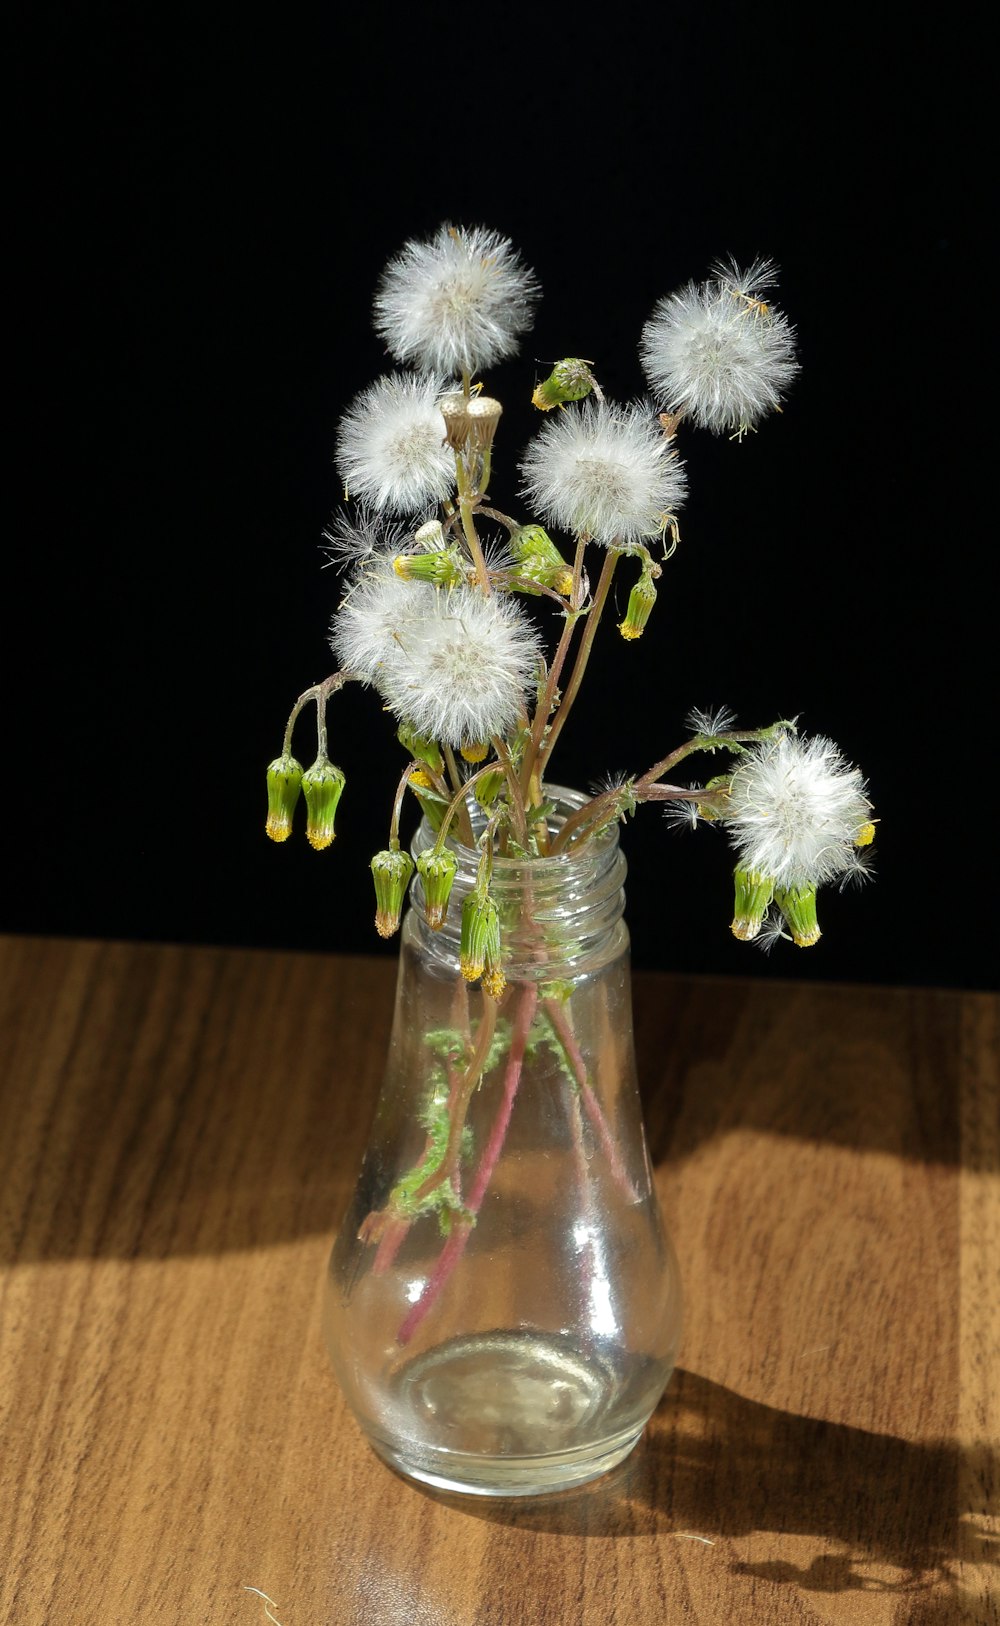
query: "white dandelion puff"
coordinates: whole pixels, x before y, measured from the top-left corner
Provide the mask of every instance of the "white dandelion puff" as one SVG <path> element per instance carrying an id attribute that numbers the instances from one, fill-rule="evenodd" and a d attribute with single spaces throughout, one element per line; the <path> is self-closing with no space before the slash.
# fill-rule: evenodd
<path id="1" fill-rule="evenodd" d="M 485 596 L 476 588 L 459 587 L 448 593 L 438 593 L 418 626 L 401 633 L 393 656 L 383 665 L 379 686 L 389 707 L 419 734 L 458 747 L 508 733 L 522 713 L 525 693 L 535 680 L 540 645 L 537 632 L 512 600 Z"/>
<path id="2" fill-rule="evenodd" d="M 409 241 L 386 267 L 374 301 L 375 329 L 397 361 L 449 374 L 473 374 L 516 352 L 519 335 L 530 326 L 540 289 L 532 271 L 525 267 L 510 241 L 485 227 L 455 228 L 446 224 L 429 241 Z"/>
<path id="3" fill-rule="evenodd" d="M 785 315 L 759 297 L 774 284 L 775 269 L 771 261 L 756 261 L 745 273 L 733 262 L 716 266 L 714 279 L 702 284 L 692 283 L 658 302 L 640 340 L 640 358 L 653 394 L 668 412 L 688 415 L 698 427 L 740 436 L 777 408 L 788 385 L 799 369 L 795 356 L 795 331 Z"/>
<path id="4" fill-rule="evenodd" d="M 340 568 L 356 568 L 369 566 L 377 559 L 390 558 L 399 551 L 410 534 L 406 526 L 391 523 L 365 504 L 359 504 L 353 513 L 343 508 L 336 513 L 322 533 L 324 551 L 328 556 L 328 564 Z"/>
<path id="5" fill-rule="evenodd" d="M 432 613 L 436 598 L 435 588 L 422 583 L 405 581 L 383 566 L 359 577 L 347 593 L 331 621 L 330 642 L 341 670 L 367 684 L 373 684 L 381 690 L 387 668 L 414 639 L 427 617 Z"/>
<path id="6" fill-rule="evenodd" d="M 339 423 L 336 448 L 336 465 L 349 495 L 367 502 L 374 509 L 407 516 L 449 495 L 455 483 L 455 460 L 443 443 L 444 425 L 438 402 L 445 385 L 436 375 L 384 375 L 357 396 Z"/>
<path id="7" fill-rule="evenodd" d="M 525 494 L 543 517 L 563 529 L 610 547 L 633 544 L 662 532 L 667 519 L 682 503 L 686 490 L 685 470 L 646 403 L 625 406 L 588 401 L 547 421 L 531 442 L 521 464 Z"/>
<path id="8" fill-rule="evenodd" d="M 859 860 L 854 843 L 863 838 L 872 813 L 861 772 L 846 762 L 836 746 L 824 737 L 805 738 L 784 734 L 751 746 L 733 772 L 725 808 L 720 815 L 740 856 L 740 868 L 771 879 L 780 889 L 814 887 L 854 870 Z"/>

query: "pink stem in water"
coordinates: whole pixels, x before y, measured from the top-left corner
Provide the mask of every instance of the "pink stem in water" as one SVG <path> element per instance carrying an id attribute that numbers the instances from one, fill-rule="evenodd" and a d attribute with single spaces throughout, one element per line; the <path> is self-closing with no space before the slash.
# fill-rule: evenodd
<path id="1" fill-rule="evenodd" d="M 588 1080 L 586 1064 L 570 1025 L 559 1003 L 553 999 L 546 999 L 545 1009 L 570 1062 L 576 1077 L 584 1107 L 608 1161 L 612 1176 L 629 1203 L 638 1202 L 639 1196 L 622 1162 L 620 1153 L 598 1100 Z"/>
<path id="2" fill-rule="evenodd" d="M 435 1302 L 462 1256 L 472 1228 L 472 1220 L 478 1212 L 486 1193 L 505 1140 L 521 1076 L 525 1050 L 538 999 L 537 987 L 532 982 L 523 989 L 511 1038 L 502 1099 L 465 1204 L 466 1216 L 455 1217 L 452 1231 L 421 1294 L 404 1319 L 395 1338 L 400 1346 L 407 1343 Z"/>

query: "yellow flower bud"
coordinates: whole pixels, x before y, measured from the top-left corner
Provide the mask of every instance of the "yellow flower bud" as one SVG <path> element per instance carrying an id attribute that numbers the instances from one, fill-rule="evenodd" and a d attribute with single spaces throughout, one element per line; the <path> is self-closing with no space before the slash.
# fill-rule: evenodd
<path id="1" fill-rule="evenodd" d="M 406 891 L 414 870 L 414 864 L 408 853 L 398 848 L 377 853 L 370 862 L 376 894 L 376 929 L 381 937 L 390 938 L 398 929 Z"/>
<path id="2" fill-rule="evenodd" d="M 758 935 L 766 912 L 774 895 L 773 878 L 738 868 L 735 872 L 735 911 L 731 929 L 734 936 L 743 941 L 750 941 Z"/>
<path id="3" fill-rule="evenodd" d="M 474 982 L 482 978 L 487 992 L 494 998 L 498 998 L 505 984 L 501 963 L 501 945 L 499 915 L 495 904 L 487 893 L 475 889 L 463 901 L 459 957 L 461 974 L 466 981 Z"/>
<path id="4" fill-rule="evenodd" d="M 431 848 L 419 854 L 416 861 L 416 867 L 423 883 L 425 902 L 425 914 L 428 923 L 433 930 L 439 930 L 444 921 L 455 875 L 457 870 L 457 859 L 447 848 L 437 852 Z"/>
<path id="5" fill-rule="evenodd" d="M 306 801 L 308 814 L 306 835 L 310 845 L 318 851 L 330 846 L 335 837 L 334 822 L 338 804 L 345 784 L 345 775 L 322 753 L 302 777 L 302 788 Z"/>
<path id="6" fill-rule="evenodd" d="M 821 935 L 817 920 L 816 903 L 816 888 L 811 886 L 775 890 L 774 897 L 791 931 L 794 943 L 799 947 L 813 946 Z"/>
<path id="7" fill-rule="evenodd" d="M 653 578 L 652 570 L 646 565 L 631 591 L 625 618 L 619 625 L 619 630 L 623 638 L 630 641 L 637 639 L 642 635 L 656 600 L 657 593 Z"/>
<path id="8" fill-rule="evenodd" d="M 286 751 L 281 756 L 270 763 L 267 772 L 268 811 L 265 829 L 268 836 L 276 842 L 284 842 L 291 832 L 293 813 L 302 787 L 303 771 L 299 763 Z"/>

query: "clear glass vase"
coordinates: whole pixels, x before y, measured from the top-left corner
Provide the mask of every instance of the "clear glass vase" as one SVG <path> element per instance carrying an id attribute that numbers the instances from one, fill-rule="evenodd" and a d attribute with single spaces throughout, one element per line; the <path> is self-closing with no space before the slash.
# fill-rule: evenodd
<path id="1" fill-rule="evenodd" d="M 378 1455 L 404 1474 L 447 1490 L 506 1496 L 548 1492 L 585 1482 L 619 1463 L 635 1444 L 673 1371 L 681 1324 L 680 1276 L 652 1181 L 638 1095 L 632 1031 L 628 934 L 623 920 L 625 863 L 614 829 L 574 854 L 527 862 L 496 858 L 491 887 L 502 921 L 507 988 L 497 1002 L 459 976 L 460 901 L 474 883 L 478 853 L 455 844 L 459 866 L 444 926 L 433 932 L 426 923 L 419 877 L 403 927 L 395 1013 L 384 1080 L 357 1188 L 331 1255 L 325 1303 L 325 1334 L 343 1393 Z M 551 790 L 553 831 L 584 800 L 574 792 Z M 414 843 L 415 854 L 434 841 L 425 825 Z"/>

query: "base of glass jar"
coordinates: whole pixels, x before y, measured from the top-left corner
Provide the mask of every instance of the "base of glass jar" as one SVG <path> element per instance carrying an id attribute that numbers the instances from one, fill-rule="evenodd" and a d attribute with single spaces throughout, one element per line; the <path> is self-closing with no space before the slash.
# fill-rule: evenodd
<path id="1" fill-rule="evenodd" d="M 375 1452 L 397 1472 L 439 1489 L 472 1495 L 518 1497 L 551 1493 L 587 1483 L 614 1468 L 634 1448 L 671 1370 L 651 1362 L 640 1385 L 622 1385 L 620 1372 L 596 1355 L 583 1356 L 565 1339 L 520 1331 L 498 1332 L 453 1340 L 413 1360 L 397 1375 L 390 1414 L 395 1427 L 390 1436 L 384 1426 L 368 1430 Z"/>
<path id="2" fill-rule="evenodd" d="M 645 1425 L 622 1440 L 601 1443 L 601 1451 L 589 1446 L 585 1451 L 541 1456 L 509 1457 L 479 1457 L 467 1454 L 426 1450 L 414 1454 L 401 1447 L 390 1447 L 375 1438 L 370 1441 L 375 1452 L 386 1465 L 410 1479 L 446 1492 L 487 1497 L 525 1497 L 551 1494 L 582 1486 L 599 1478 L 621 1463 L 637 1445 Z"/>

